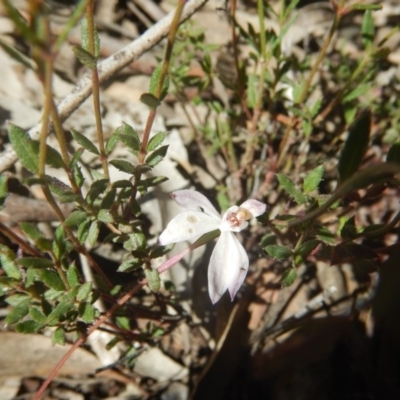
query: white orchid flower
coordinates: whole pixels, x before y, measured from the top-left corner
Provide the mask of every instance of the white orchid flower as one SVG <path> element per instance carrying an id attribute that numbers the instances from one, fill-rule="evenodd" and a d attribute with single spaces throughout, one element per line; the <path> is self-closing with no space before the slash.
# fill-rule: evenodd
<path id="1" fill-rule="evenodd" d="M 208 199 L 199 192 L 192 190 L 181 190 L 171 193 L 177 204 L 186 209 L 173 218 L 159 237 L 160 244 L 164 245 L 198 238 L 204 234 L 219 229 L 221 233 L 211 256 L 208 271 L 208 281 L 209 295 L 214 305 L 228 289 L 232 300 L 240 288 L 245 278 L 249 265 L 248 255 L 233 232 L 239 232 L 247 227 L 251 218 L 259 216 L 265 212 L 266 208 L 265 204 L 253 199 L 247 200 L 239 206 L 232 206 L 221 216 Z"/>

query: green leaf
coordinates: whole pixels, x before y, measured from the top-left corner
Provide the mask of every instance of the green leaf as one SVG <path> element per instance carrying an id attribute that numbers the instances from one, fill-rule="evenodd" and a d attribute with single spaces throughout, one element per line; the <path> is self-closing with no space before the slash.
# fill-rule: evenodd
<path id="1" fill-rule="evenodd" d="M 82 155 L 85 149 L 83 148 L 79 148 L 73 155 L 73 156 L 70 162 L 70 168 L 76 167 L 78 162 L 79 162 Z"/>
<path id="2" fill-rule="evenodd" d="M 42 324 L 46 322 L 47 318 L 39 308 L 35 307 L 30 307 L 29 311 L 29 315 L 33 318 L 33 320 Z"/>
<path id="3" fill-rule="evenodd" d="M 60 327 L 53 332 L 52 336 L 52 340 L 53 344 L 64 345 L 65 343 L 65 334 L 64 330 Z"/>
<path id="4" fill-rule="evenodd" d="M 349 102 L 360 97 L 361 96 L 371 87 L 371 85 L 368 81 L 367 83 L 363 83 L 358 85 L 355 89 L 350 91 L 349 93 L 344 96 L 342 100 L 342 104 L 348 103 Z"/>
<path id="5" fill-rule="evenodd" d="M 88 236 L 90 226 L 92 222 L 91 220 L 88 220 L 84 221 L 79 225 L 77 233 L 77 237 L 80 243 L 83 244 L 86 240 Z"/>
<path id="6" fill-rule="evenodd" d="M 140 232 L 136 232 L 136 233 L 129 234 L 129 239 L 124 242 L 124 248 L 129 251 L 136 250 L 143 250 L 146 246 L 146 238 L 144 234 Z"/>
<path id="7" fill-rule="evenodd" d="M 317 238 L 323 242 L 329 244 L 335 244 L 336 242 L 336 238 L 335 236 L 328 228 L 324 227 L 320 227 L 317 232 Z"/>
<path id="8" fill-rule="evenodd" d="M 88 52 L 90 52 L 89 39 L 89 35 L 87 18 L 85 17 L 84 17 L 81 22 L 81 36 L 82 48 Z M 99 57 L 100 51 L 100 41 L 97 29 L 94 26 L 94 56 L 96 59 Z"/>
<path id="9" fill-rule="evenodd" d="M 155 269 L 145 269 L 145 274 L 150 290 L 154 292 L 158 292 L 160 288 L 160 277 L 158 271 Z"/>
<path id="10" fill-rule="evenodd" d="M 291 269 L 287 269 L 283 274 L 281 280 L 281 285 L 284 287 L 288 287 L 292 285 L 296 279 L 297 277 L 297 270 L 294 268 L 289 268 Z"/>
<path id="11" fill-rule="evenodd" d="M 4 271 L 9 278 L 12 278 L 17 280 L 21 280 L 22 276 L 20 270 L 15 261 L 16 260 L 16 256 L 14 252 L 6 246 L 2 244 L 0 244 L 0 259 L 1 265 Z"/>
<path id="12" fill-rule="evenodd" d="M 156 186 L 170 179 L 164 176 L 155 176 L 153 177 L 152 177 L 141 180 L 141 184 L 145 185 L 147 187 L 151 187 Z"/>
<path id="13" fill-rule="evenodd" d="M 156 166 L 158 163 L 162 161 L 167 153 L 168 147 L 168 145 L 165 145 L 158 148 L 158 149 L 154 151 L 146 157 L 146 164 L 150 165 L 152 167 Z"/>
<path id="14" fill-rule="evenodd" d="M 72 47 L 72 49 L 79 61 L 86 67 L 90 70 L 94 70 L 96 67 L 96 58 L 91 54 L 87 51 L 81 47 L 77 45 L 76 45 Z"/>
<path id="15" fill-rule="evenodd" d="M 143 93 L 140 97 L 140 101 L 151 109 L 154 110 L 161 104 L 160 102 L 153 94 L 149 93 Z"/>
<path id="16" fill-rule="evenodd" d="M 28 299 L 29 301 L 29 296 L 24 294 L 16 294 L 14 295 L 8 296 L 5 300 L 7 304 L 8 304 L 14 307 L 21 303 L 22 302 L 27 300 Z"/>
<path id="17" fill-rule="evenodd" d="M 68 283 L 70 286 L 72 288 L 78 285 L 79 285 L 80 281 L 79 280 L 79 273 L 77 267 L 73 264 L 71 264 L 68 269 L 66 275 Z"/>
<path id="18" fill-rule="evenodd" d="M 154 150 L 161 145 L 164 140 L 166 136 L 166 134 L 162 132 L 159 132 L 150 139 L 147 146 L 147 151 L 149 152 Z"/>
<path id="19" fill-rule="evenodd" d="M 95 317 L 95 308 L 90 304 L 85 302 L 80 304 L 78 309 L 79 313 L 80 316 L 85 323 L 91 323 L 94 321 Z"/>
<path id="20" fill-rule="evenodd" d="M 94 247 L 96 243 L 98 238 L 100 225 L 98 221 L 93 221 L 90 226 L 87 239 L 91 247 Z"/>
<path id="21" fill-rule="evenodd" d="M 50 268 L 54 266 L 54 264 L 52 260 L 44 258 L 28 257 L 23 257 L 25 258 L 20 258 L 17 260 L 19 264 L 25 267 L 30 268 L 30 267 L 37 268 Z"/>
<path id="22" fill-rule="evenodd" d="M 64 284 L 58 273 L 54 271 L 50 270 L 46 270 L 41 272 L 40 276 L 43 282 L 49 287 L 56 291 L 65 291 L 66 289 Z"/>
<path id="23" fill-rule="evenodd" d="M 45 327 L 45 324 L 37 322 L 33 320 L 28 320 L 20 323 L 15 326 L 14 328 L 16 332 L 26 334 L 30 334 L 35 333 L 39 331 Z"/>
<path id="24" fill-rule="evenodd" d="M 359 168 L 368 147 L 372 119 L 371 114 L 368 110 L 360 116 L 350 128 L 349 133 L 339 158 L 338 169 L 339 183 L 341 183 L 352 176 Z"/>
<path id="25" fill-rule="evenodd" d="M 79 226 L 80 222 L 81 223 L 88 218 L 87 212 L 79 210 L 75 210 L 68 216 L 64 223 L 66 225 L 64 226 L 72 227 Z"/>
<path id="26" fill-rule="evenodd" d="M 366 10 L 364 14 L 364 18 L 363 19 L 361 33 L 362 31 L 362 40 L 364 45 L 366 49 L 370 49 L 373 44 L 375 33 L 375 28 L 371 10 Z"/>
<path id="27" fill-rule="evenodd" d="M 53 252 L 55 256 L 57 259 L 61 259 L 65 254 L 66 250 L 66 238 L 64 230 L 61 224 L 56 230 L 54 239 L 53 244 Z"/>
<path id="28" fill-rule="evenodd" d="M 110 164 L 117 168 L 117 169 L 121 171 L 129 174 L 132 175 L 134 174 L 136 170 L 135 166 L 131 163 L 125 160 L 120 159 L 110 160 Z"/>
<path id="29" fill-rule="evenodd" d="M 47 317 L 47 321 L 49 324 L 53 324 L 59 322 L 62 317 L 64 318 L 68 312 L 74 308 L 74 304 L 72 300 L 65 300 L 67 301 L 60 302 L 52 311 Z"/>
<path id="30" fill-rule="evenodd" d="M 391 162 L 395 163 L 400 164 L 400 142 L 393 143 L 389 150 L 386 158 L 386 162 Z"/>
<path id="31" fill-rule="evenodd" d="M 14 324 L 18 322 L 22 319 L 29 313 L 29 307 L 30 301 L 29 297 L 11 309 L 5 319 L 5 323 L 8 325 Z"/>
<path id="32" fill-rule="evenodd" d="M 169 78 L 168 74 L 166 75 L 161 89 L 161 93 L 157 93 L 157 89 L 159 82 L 163 64 L 161 63 L 157 65 L 157 66 L 154 70 L 151 76 L 149 88 L 149 92 L 159 100 L 161 101 L 164 99 L 168 92 L 169 86 Z"/>
<path id="33" fill-rule="evenodd" d="M 87 195 L 86 198 L 87 201 L 92 204 L 93 202 L 99 198 L 99 196 L 106 192 L 108 185 L 109 181 L 106 179 L 99 179 L 92 183 L 89 190 Z"/>
<path id="34" fill-rule="evenodd" d="M 278 173 L 277 176 L 280 185 L 289 195 L 293 197 L 297 204 L 303 204 L 307 202 L 307 197 L 301 193 L 301 192 L 295 185 L 291 179 L 287 176 L 283 174 Z"/>
<path id="35" fill-rule="evenodd" d="M 71 133 L 75 140 L 84 148 L 90 152 L 95 154 L 98 155 L 100 154 L 97 148 L 93 143 L 93 142 L 80 133 L 74 130 L 71 130 Z"/>
<path id="36" fill-rule="evenodd" d="M 115 203 L 116 191 L 115 189 L 111 189 L 106 193 L 101 202 L 101 204 L 100 208 L 103 209 L 110 209 Z"/>
<path id="37" fill-rule="evenodd" d="M 81 285 L 79 289 L 76 298 L 78 302 L 82 301 L 87 300 L 92 291 L 92 282 L 87 282 L 82 285 Z"/>
<path id="38" fill-rule="evenodd" d="M 130 151 L 134 154 L 138 153 L 140 149 L 140 140 L 138 135 L 136 131 L 129 125 L 125 123 L 122 126 L 117 128 L 115 133 L 117 136 L 119 141 L 126 145 Z"/>
<path id="39" fill-rule="evenodd" d="M 321 165 L 312 170 L 307 176 L 304 181 L 303 185 L 303 189 L 305 193 L 309 193 L 316 189 L 321 181 L 322 177 L 324 173 L 324 169 L 323 165 Z"/>
<path id="40" fill-rule="evenodd" d="M 70 187 L 61 181 L 54 177 L 53 177 L 46 175 L 46 179 L 49 186 L 50 190 L 58 196 L 59 196 L 61 201 L 64 202 L 71 202 L 79 198 L 79 196 L 74 194 L 71 187 Z"/>
<path id="41" fill-rule="evenodd" d="M 64 163 L 62 158 L 59 152 L 52 147 L 48 145 L 46 145 L 46 164 L 49 165 L 54 168 L 59 169 L 64 168 Z M 28 146 L 30 146 L 32 152 L 36 154 L 39 154 L 40 150 L 40 142 L 36 140 L 31 140 L 28 142 Z"/>
<path id="42" fill-rule="evenodd" d="M 119 267 L 118 266 L 117 272 L 130 272 L 136 269 L 141 266 L 143 265 L 142 261 L 136 258 L 132 259 L 125 260 Z"/>
<path id="43" fill-rule="evenodd" d="M 108 139 L 106 143 L 105 150 L 107 154 L 109 154 L 113 151 L 119 140 L 118 141 L 118 137 L 117 132 L 114 132 Z"/>
<path id="44" fill-rule="evenodd" d="M 150 258 L 158 258 L 163 256 L 167 254 L 171 251 L 174 246 L 174 244 L 169 244 L 171 245 L 162 246 L 158 246 L 154 248 L 150 251 Z"/>
<path id="45" fill-rule="evenodd" d="M 288 247 L 279 245 L 269 245 L 264 248 L 267 252 L 269 255 L 278 260 L 283 260 L 287 259 L 293 255 L 293 253 Z"/>
<path id="46" fill-rule="evenodd" d="M 352 217 L 347 219 L 347 220 L 344 224 L 340 232 L 341 237 L 344 239 L 354 239 L 357 235 L 357 230 L 355 222 L 355 218 L 354 216 Z"/>
<path id="47" fill-rule="evenodd" d="M 304 261 L 307 257 L 308 257 L 310 253 L 318 247 L 321 242 L 320 240 L 313 239 L 308 241 L 307 241 L 301 245 L 298 249 L 295 250 L 295 254 L 301 256 Z"/>
<path id="48" fill-rule="evenodd" d="M 19 160 L 26 169 L 32 173 L 37 174 L 39 170 L 39 154 L 34 152 L 33 151 L 31 145 L 30 147 L 31 140 L 24 130 L 19 127 L 14 125 L 10 125 L 9 132 L 9 139 L 11 143 L 13 148 L 17 155 Z"/>
<path id="49" fill-rule="evenodd" d="M 7 181 L 8 183 L 8 178 L 5 174 L 1 174 L 3 175 L 0 175 L 0 210 L 4 204 L 5 201 L 8 194 L 8 186 Z"/>
<path id="50" fill-rule="evenodd" d="M 114 319 L 116 320 L 116 324 L 121 328 L 127 330 L 131 330 L 130 320 L 131 319 L 124 316 L 118 316 Z"/>
<path id="51" fill-rule="evenodd" d="M 98 220 L 104 223 L 112 223 L 114 222 L 114 218 L 110 210 L 106 209 L 101 209 L 98 214 L 97 216 Z"/>
<path id="52" fill-rule="evenodd" d="M 26 222 L 23 222 L 19 223 L 19 226 L 22 230 L 29 238 L 30 239 L 36 242 L 39 239 L 43 237 L 43 233 L 38 229 L 37 224 L 28 223 Z"/>

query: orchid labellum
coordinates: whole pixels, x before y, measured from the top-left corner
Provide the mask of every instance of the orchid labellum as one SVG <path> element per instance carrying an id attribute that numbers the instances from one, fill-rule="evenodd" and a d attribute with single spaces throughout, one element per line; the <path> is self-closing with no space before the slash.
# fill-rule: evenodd
<path id="1" fill-rule="evenodd" d="M 191 190 L 180 190 L 171 194 L 176 203 L 185 209 L 171 220 L 160 236 L 159 241 L 161 245 L 165 245 L 182 241 L 196 239 L 204 234 L 218 229 L 221 233 L 211 256 L 208 271 L 208 282 L 209 294 L 214 305 L 228 289 L 232 301 L 242 284 L 249 268 L 249 258 L 244 248 L 233 233 L 241 231 L 247 227 L 251 218 L 259 216 L 265 212 L 266 208 L 265 204 L 253 199 L 249 199 L 239 206 L 232 206 L 221 216 L 208 199 L 199 192 Z"/>

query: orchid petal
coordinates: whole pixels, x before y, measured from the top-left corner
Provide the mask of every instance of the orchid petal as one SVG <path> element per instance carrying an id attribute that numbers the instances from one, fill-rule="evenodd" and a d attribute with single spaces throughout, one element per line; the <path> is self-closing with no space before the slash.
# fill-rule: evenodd
<path id="1" fill-rule="evenodd" d="M 188 210 L 203 211 L 207 214 L 220 220 L 221 216 L 212 204 L 204 195 L 199 192 L 192 190 L 179 190 L 172 193 L 172 197 L 178 205 Z"/>
<path id="2" fill-rule="evenodd" d="M 266 210 L 267 205 L 259 201 L 253 199 L 249 199 L 240 205 L 240 208 L 244 208 L 245 209 L 251 213 L 253 217 L 257 217 L 263 214 Z"/>
<path id="3" fill-rule="evenodd" d="M 166 228 L 159 237 L 159 244 L 164 245 L 189 240 L 195 238 L 219 228 L 220 221 L 200 211 L 183 211 L 173 218 L 168 224 Z"/>
<path id="4" fill-rule="evenodd" d="M 208 285 L 209 293 L 212 303 L 215 304 L 228 289 L 232 300 L 243 283 L 249 266 L 249 260 L 246 251 L 232 232 L 226 232 L 222 232 L 217 242 L 211 257 L 208 269 Z"/>

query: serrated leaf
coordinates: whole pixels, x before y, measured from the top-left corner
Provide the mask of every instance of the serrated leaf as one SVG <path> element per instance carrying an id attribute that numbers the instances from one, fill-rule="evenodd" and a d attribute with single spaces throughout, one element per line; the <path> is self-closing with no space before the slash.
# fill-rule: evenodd
<path id="1" fill-rule="evenodd" d="M 36 224 L 29 223 L 25 222 L 21 222 L 20 224 L 19 222 L 19 226 L 22 230 L 31 240 L 36 241 L 44 236 L 43 235 L 43 234 L 39 229 Z"/>
<path id="2" fill-rule="evenodd" d="M 78 290 L 77 296 L 76 297 L 77 301 L 82 301 L 87 300 L 88 296 L 91 294 L 92 288 L 92 284 L 91 282 L 87 282 L 80 286 L 80 287 Z"/>
<path id="3" fill-rule="evenodd" d="M 74 264 L 71 264 L 68 269 L 66 275 L 68 283 L 70 286 L 72 288 L 76 286 L 80 283 L 79 280 L 79 274 L 78 270 Z"/>
<path id="4" fill-rule="evenodd" d="M 270 256 L 278 260 L 284 260 L 292 256 L 294 254 L 293 253 L 288 247 L 279 245 L 269 245 L 264 248 Z"/>
<path id="5" fill-rule="evenodd" d="M 5 299 L 5 301 L 6 303 L 14 307 L 21 303 L 22 302 L 27 300 L 28 299 L 29 301 L 29 296 L 24 294 L 17 294 L 9 296 Z"/>
<path id="6" fill-rule="evenodd" d="M 94 70 L 96 67 L 96 58 L 91 54 L 80 46 L 76 45 L 72 47 L 73 51 L 80 62 L 86 67 L 90 70 Z"/>
<path id="7" fill-rule="evenodd" d="M 312 170 L 307 176 L 304 181 L 303 185 L 303 189 L 305 193 L 309 193 L 316 189 L 321 181 L 324 173 L 324 167 L 321 165 Z"/>
<path id="8" fill-rule="evenodd" d="M 126 179 L 124 180 L 120 180 L 113 182 L 112 187 L 115 188 L 131 188 L 132 186 L 132 182 Z"/>
<path id="9" fill-rule="evenodd" d="M 115 189 L 111 189 L 106 193 L 101 202 L 101 204 L 100 208 L 103 209 L 110 209 L 114 204 L 115 203 L 116 191 Z"/>
<path id="10" fill-rule="evenodd" d="M 391 162 L 395 163 L 400 164 L 400 142 L 393 143 L 389 150 L 386 158 L 386 162 Z"/>
<path id="11" fill-rule="evenodd" d="M 28 298 L 23 301 L 22 301 L 16 306 L 12 308 L 8 314 L 5 319 L 6 324 L 9 325 L 14 324 L 18 322 L 22 319 L 29 313 L 29 309 L 30 299 Z"/>
<path id="12" fill-rule="evenodd" d="M 62 158 L 60 154 L 57 150 L 52 147 L 48 145 L 46 145 L 46 164 L 56 169 L 60 169 L 65 167 L 64 163 Z M 35 140 L 30 140 L 28 143 L 33 153 L 38 154 L 39 154 L 40 150 L 40 145 L 39 141 Z"/>
<path id="13" fill-rule="evenodd" d="M 129 174 L 132 175 L 134 174 L 136 170 L 134 165 L 131 163 L 125 160 L 120 159 L 110 160 L 110 164 L 117 168 L 117 169 L 121 171 Z"/>
<path id="14" fill-rule="evenodd" d="M 74 139 L 84 148 L 90 152 L 95 154 L 98 155 L 100 154 L 97 148 L 93 143 L 93 142 L 80 133 L 74 130 L 71 130 L 71 133 Z"/>
<path id="15" fill-rule="evenodd" d="M 141 260 L 135 258 L 133 259 L 128 259 L 121 263 L 117 270 L 117 272 L 130 272 L 136 269 L 142 265 L 143 264 Z"/>
<path id="16" fill-rule="evenodd" d="M 74 308 L 74 304 L 72 300 L 65 300 L 67 301 L 60 302 L 47 317 L 47 321 L 50 325 L 51 324 L 59 322 L 60 318 L 65 316 L 68 312 Z"/>
<path id="17" fill-rule="evenodd" d="M 95 315 L 95 311 L 94 307 L 91 304 L 84 302 L 79 305 L 79 314 L 82 319 L 85 323 L 90 323 L 94 321 Z"/>
<path id="18" fill-rule="evenodd" d="M 50 268 L 54 266 L 54 264 L 52 260 L 43 258 L 33 257 L 23 257 L 25 258 L 20 258 L 17 260 L 19 265 L 21 265 L 28 268 L 32 267 L 33 268 Z"/>
<path id="19" fill-rule="evenodd" d="M 136 250 L 142 250 L 145 248 L 146 244 L 146 238 L 144 234 L 140 232 L 136 232 L 136 233 L 129 234 L 129 239 L 124 242 L 124 248 L 129 251 Z"/>
<path id="20" fill-rule="evenodd" d="M 119 141 L 126 145 L 131 152 L 135 154 L 139 153 L 140 147 L 140 140 L 138 135 L 136 131 L 129 125 L 125 123 L 124 124 L 116 129 L 116 134 L 117 136 Z"/>
<path id="21" fill-rule="evenodd" d="M 158 258 L 163 256 L 167 254 L 171 251 L 174 246 L 174 244 L 169 244 L 171 245 L 162 246 L 158 246 L 154 248 L 150 251 L 150 258 Z"/>
<path id="22" fill-rule="evenodd" d="M 334 234 L 325 227 L 320 227 L 317 232 L 317 238 L 323 242 L 329 244 L 334 244 L 336 243 L 336 239 Z"/>
<path id="23" fill-rule="evenodd" d="M 110 210 L 106 209 L 100 209 L 97 216 L 98 220 L 104 223 L 112 223 L 114 222 L 114 218 Z"/>
<path id="24" fill-rule="evenodd" d="M 98 221 L 93 221 L 90 226 L 88 233 L 87 241 L 91 247 L 94 247 L 97 241 L 99 233 L 100 225 Z"/>
<path id="25" fill-rule="evenodd" d="M 86 198 L 87 201 L 92 204 L 93 202 L 99 198 L 99 196 L 103 194 L 107 189 L 109 181 L 106 179 L 99 179 L 92 183 L 89 190 L 87 195 Z"/>
<path id="26" fill-rule="evenodd" d="M 150 139 L 147 146 L 147 151 L 149 152 L 154 150 L 161 145 L 164 140 L 166 136 L 166 134 L 162 132 L 159 132 Z"/>
<path id="27" fill-rule="evenodd" d="M 65 343 L 65 334 L 64 330 L 60 327 L 53 332 L 52 336 L 52 340 L 53 344 L 64 345 Z"/>
<path id="28" fill-rule="evenodd" d="M 368 111 L 362 114 L 349 129 L 349 133 L 339 158 L 338 169 L 339 183 L 341 183 L 352 176 L 359 168 L 368 147 L 372 120 L 371 113 Z"/>
<path id="29" fill-rule="evenodd" d="M 156 166 L 157 164 L 163 160 L 167 153 L 168 147 L 170 146 L 166 145 L 165 145 L 160 147 L 147 156 L 145 162 L 152 167 Z"/>
<path id="30" fill-rule="evenodd" d="M 2 244 L 0 244 L 0 259 L 1 265 L 4 271 L 8 277 L 16 280 L 20 280 L 22 277 L 20 270 L 15 262 L 16 256 L 14 252 L 6 246 Z"/>
<path id="31" fill-rule="evenodd" d="M 110 154 L 114 149 L 118 142 L 118 136 L 116 132 L 114 132 L 108 139 L 106 143 L 105 150 L 107 154 Z"/>
<path id="32" fill-rule="evenodd" d="M 57 259 L 61 259 L 61 257 L 65 255 L 66 249 L 66 239 L 64 230 L 61 224 L 56 230 L 54 239 L 53 244 L 53 252 L 55 256 Z"/>
<path id="33" fill-rule="evenodd" d="M 164 99 L 168 92 L 169 86 L 169 79 L 168 72 L 165 76 L 163 84 L 162 82 L 161 92 L 157 94 L 157 89 L 158 87 L 162 69 L 163 65 L 164 64 L 160 63 L 156 67 L 153 72 L 150 79 L 149 92 L 159 100 L 161 101 Z"/>
<path id="34" fill-rule="evenodd" d="M 320 240 L 312 239 L 302 244 L 295 252 L 296 255 L 300 255 L 304 261 L 307 257 L 308 257 L 310 253 L 316 249 L 320 244 L 321 242 Z"/>
<path id="35" fill-rule="evenodd" d="M 64 223 L 65 226 L 72 227 L 78 226 L 81 223 L 88 218 L 87 212 L 80 210 L 75 210 L 68 216 Z"/>
<path id="36" fill-rule="evenodd" d="M 19 160 L 26 169 L 32 173 L 37 174 L 39 170 L 39 153 L 34 153 L 30 145 L 31 140 L 24 130 L 19 127 L 14 125 L 10 125 L 8 136 L 13 148 L 17 155 Z"/>
<path id="37" fill-rule="evenodd" d="M 33 320 L 28 320 L 17 324 L 14 328 L 16 332 L 24 334 L 30 334 L 35 333 L 39 331 L 45 327 L 45 324 L 37 322 Z"/>
<path id="38" fill-rule="evenodd" d="M 277 176 L 280 185 L 289 195 L 293 197 L 297 204 L 303 204 L 307 202 L 307 197 L 299 190 L 291 179 L 287 176 L 283 174 L 278 173 Z"/>
<path id="39" fill-rule="evenodd" d="M 76 166 L 77 166 L 78 161 L 79 162 L 82 155 L 85 149 L 83 148 L 78 148 L 78 150 L 74 153 L 69 165 L 71 169 Z"/>
<path id="40" fill-rule="evenodd" d="M 89 35 L 87 18 L 85 17 L 84 17 L 81 22 L 81 36 L 82 48 L 88 52 L 90 52 L 89 39 Z M 99 57 L 100 51 L 100 39 L 96 27 L 94 27 L 94 56 L 96 59 Z"/>
<path id="41" fill-rule="evenodd" d="M 90 226 L 92 222 L 91 220 L 88 220 L 84 221 L 79 225 L 77 233 L 77 237 L 80 243 L 83 244 L 86 240 L 88 236 Z"/>
<path id="42" fill-rule="evenodd" d="M 284 287 L 288 287 L 292 285 L 296 279 L 297 277 L 297 270 L 294 268 L 289 268 L 291 269 L 287 269 L 283 274 L 281 280 L 281 285 Z"/>
<path id="43" fill-rule="evenodd" d="M 151 187 L 156 186 L 170 179 L 164 176 L 155 176 L 153 177 L 152 177 L 141 180 L 141 183 L 147 187 Z"/>
<path id="44" fill-rule="evenodd" d="M 158 271 L 155 269 L 145 269 L 145 275 L 148 282 L 148 285 L 151 291 L 156 292 L 158 292 L 160 288 L 160 277 Z"/>
<path id="45" fill-rule="evenodd" d="M 45 270 L 40 273 L 41 280 L 49 287 L 57 291 L 62 291 L 66 290 L 65 286 L 62 280 L 57 272 L 50 270 Z"/>
<path id="46" fill-rule="evenodd" d="M 42 324 L 46 322 L 47 318 L 39 308 L 35 307 L 30 307 L 29 311 L 29 315 L 31 316 L 33 320 Z"/>

